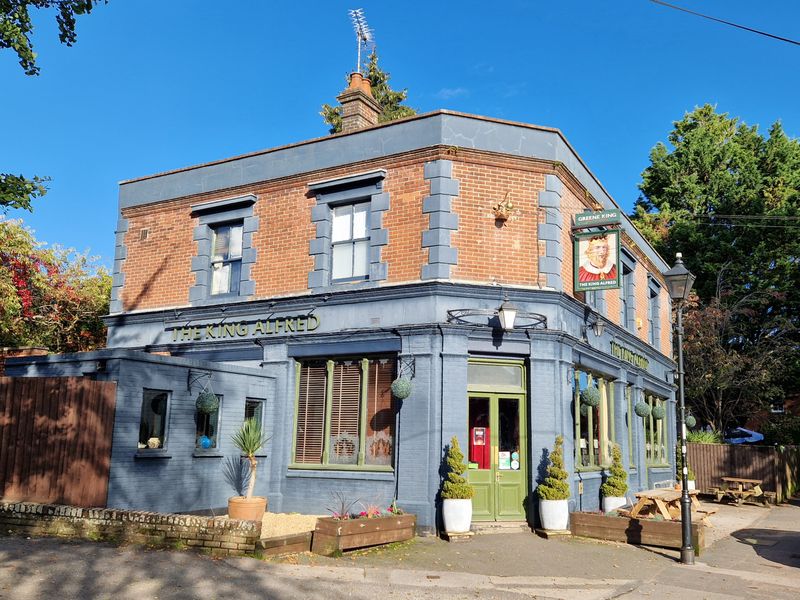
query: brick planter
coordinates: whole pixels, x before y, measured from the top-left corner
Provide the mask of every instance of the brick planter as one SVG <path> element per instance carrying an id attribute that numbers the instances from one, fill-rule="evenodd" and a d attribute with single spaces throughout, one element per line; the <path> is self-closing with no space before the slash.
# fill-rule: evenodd
<path id="1" fill-rule="evenodd" d="M 152 547 L 175 548 L 188 548 L 224 556 L 254 553 L 261 534 L 261 522 L 231 520 L 226 518 L 168 514 L 110 509 L 93 509 L 68 506 L 30 503 L 0 503 L 0 532 L 80 538 L 96 541 L 144 544 Z"/>
<path id="2" fill-rule="evenodd" d="M 378 545 L 407 540 L 415 537 L 416 516 L 411 514 L 383 517 L 346 520 L 338 520 L 328 517 L 318 518 L 312 541 L 312 552 L 328 556 L 336 552 Z"/>
<path id="3" fill-rule="evenodd" d="M 570 513 L 570 527 L 572 535 L 640 545 L 648 545 L 671 548 L 680 548 L 682 544 L 681 521 L 662 521 L 651 519 L 641 519 L 580 512 Z M 692 523 L 692 540 L 697 556 L 705 545 L 704 532 L 706 526 L 696 523 Z"/>

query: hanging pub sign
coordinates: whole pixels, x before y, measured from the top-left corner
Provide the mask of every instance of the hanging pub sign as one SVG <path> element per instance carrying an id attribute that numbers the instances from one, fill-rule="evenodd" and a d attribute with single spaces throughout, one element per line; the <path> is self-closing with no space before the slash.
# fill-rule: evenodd
<path id="1" fill-rule="evenodd" d="M 574 245 L 573 249 L 574 263 L 574 290 L 580 292 L 607 289 L 619 288 L 621 279 L 619 266 L 620 244 L 620 237 L 619 230 L 613 229 L 579 233 L 574 233 Z"/>

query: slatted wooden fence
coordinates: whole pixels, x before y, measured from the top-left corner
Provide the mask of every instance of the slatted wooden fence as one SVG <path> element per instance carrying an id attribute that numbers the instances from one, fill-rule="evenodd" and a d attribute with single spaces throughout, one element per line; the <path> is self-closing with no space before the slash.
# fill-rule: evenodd
<path id="1" fill-rule="evenodd" d="M 0 377 L 0 499 L 9 502 L 25 501 L 66 504 L 83 507 L 102 507 L 106 505 L 116 393 L 116 383 L 95 381 L 79 377 L 50 377 L 44 378 Z"/>
<path id="2" fill-rule="evenodd" d="M 800 477 L 800 446 L 775 447 L 771 446 L 688 443 L 687 448 L 688 462 L 695 474 L 697 488 L 702 492 L 712 487 L 721 485 L 721 477 L 727 476 L 762 480 L 762 490 L 777 493 L 778 501 L 785 501 L 797 490 Z"/>

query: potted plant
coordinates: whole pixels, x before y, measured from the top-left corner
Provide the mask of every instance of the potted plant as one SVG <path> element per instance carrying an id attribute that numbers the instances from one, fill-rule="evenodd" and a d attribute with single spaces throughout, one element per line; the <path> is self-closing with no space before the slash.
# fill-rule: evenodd
<path id="1" fill-rule="evenodd" d="M 232 519 L 260 521 L 266 511 L 267 501 L 266 497 L 253 496 L 256 479 L 257 462 L 255 455 L 266 443 L 270 439 L 262 431 L 259 423 L 254 419 L 246 419 L 239 431 L 231 438 L 234 444 L 248 461 L 250 466 L 250 471 L 246 495 L 231 497 L 228 501 L 228 516 Z"/>
<path id="2" fill-rule="evenodd" d="M 568 472 L 564 469 L 563 456 L 563 436 L 559 435 L 555 439 L 554 449 L 549 456 L 549 464 L 547 468 L 547 476 L 543 482 L 538 485 L 537 490 L 540 499 L 539 508 L 542 528 L 548 530 L 567 530 L 569 516 L 568 505 L 568 500 L 570 496 L 570 490 L 568 482 Z"/>
<path id="3" fill-rule="evenodd" d="M 683 464 L 680 444 L 678 443 L 675 448 L 675 456 L 676 476 L 678 488 L 680 488 L 682 480 L 682 474 Z M 687 463 L 687 484 L 688 490 L 694 490 L 696 486 L 695 483 L 695 474 L 690 466 Z"/>
<path id="4" fill-rule="evenodd" d="M 473 488 L 463 475 L 468 467 L 464 462 L 464 456 L 460 448 L 457 437 L 453 435 L 447 454 L 446 461 L 448 472 L 442 488 L 441 495 L 443 502 L 443 512 L 444 528 L 447 533 L 464 533 L 469 532 L 471 525 Z"/>
<path id="5" fill-rule="evenodd" d="M 603 511 L 607 513 L 625 505 L 627 502 L 625 495 L 628 489 L 627 480 L 628 475 L 623 466 L 621 450 L 618 444 L 614 444 L 612 448 L 612 462 L 609 475 L 601 486 L 600 490 L 603 497 L 602 503 Z"/>

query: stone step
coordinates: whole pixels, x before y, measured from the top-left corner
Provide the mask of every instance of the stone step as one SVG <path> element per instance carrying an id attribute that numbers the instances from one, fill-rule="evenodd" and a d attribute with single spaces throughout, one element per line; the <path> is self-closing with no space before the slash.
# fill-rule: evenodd
<path id="1" fill-rule="evenodd" d="M 473 521 L 470 529 L 478 535 L 501 533 L 508 533 L 529 532 L 532 530 L 526 521 L 495 521 L 477 522 Z"/>

